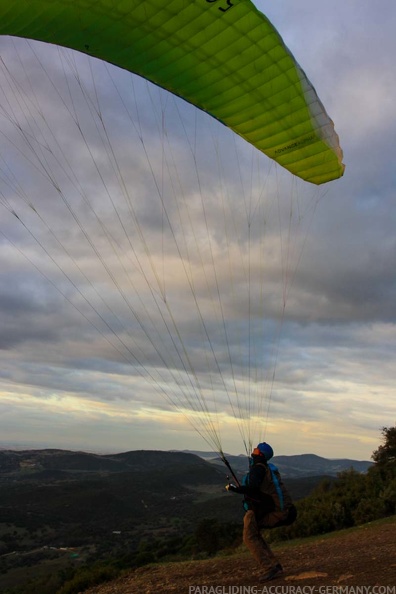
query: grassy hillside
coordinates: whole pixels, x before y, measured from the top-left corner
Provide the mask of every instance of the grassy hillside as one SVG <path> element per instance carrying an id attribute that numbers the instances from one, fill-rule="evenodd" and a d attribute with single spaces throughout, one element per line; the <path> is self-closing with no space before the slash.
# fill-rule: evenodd
<path id="1" fill-rule="evenodd" d="M 390 592 L 394 592 L 396 571 L 396 518 L 393 517 L 359 527 L 301 541 L 293 541 L 273 548 L 285 569 L 284 575 L 266 586 L 257 582 L 260 574 L 249 554 L 243 550 L 235 554 L 199 561 L 190 561 L 147 566 L 129 572 L 115 581 L 82 590 L 86 594 L 130 594 L 134 592 L 145 592 L 145 594 L 186 594 L 193 587 L 204 586 L 208 589 L 219 587 L 231 592 L 231 588 L 237 586 L 255 588 L 257 592 L 269 592 L 271 588 L 299 588 L 310 587 L 309 591 L 317 591 L 321 587 L 330 587 L 333 593 L 338 588 L 361 586 L 391 586 Z M 72 594 L 72 590 L 65 591 L 61 594 Z"/>

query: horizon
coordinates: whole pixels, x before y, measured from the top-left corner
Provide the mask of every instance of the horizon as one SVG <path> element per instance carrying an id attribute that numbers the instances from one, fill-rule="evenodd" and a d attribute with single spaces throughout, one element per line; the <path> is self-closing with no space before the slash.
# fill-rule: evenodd
<path id="1" fill-rule="evenodd" d="M 44 446 L 30 447 L 26 444 L 8 444 L 4 442 L 0 442 L 0 451 L 25 452 L 34 451 L 36 452 L 49 450 L 63 452 L 80 453 L 104 456 L 123 454 L 131 452 L 143 452 L 147 451 L 154 452 L 182 453 L 195 455 L 204 459 L 202 455 L 217 457 L 221 460 L 220 453 L 212 451 L 198 450 L 153 449 L 145 448 L 117 451 L 84 450 L 69 448 L 62 448 L 51 446 Z M 372 462 L 371 459 L 356 459 L 348 456 L 332 458 L 319 455 L 312 452 L 304 452 L 296 454 L 274 454 L 273 458 L 284 457 L 291 458 L 305 456 L 312 456 L 326 460 L 332 461 L 343 460 L 348 460 L 356 462 Z M 225 457 L 249 457 L 244 453 L 232 454 L 228 452 L 224 452 Z"/>

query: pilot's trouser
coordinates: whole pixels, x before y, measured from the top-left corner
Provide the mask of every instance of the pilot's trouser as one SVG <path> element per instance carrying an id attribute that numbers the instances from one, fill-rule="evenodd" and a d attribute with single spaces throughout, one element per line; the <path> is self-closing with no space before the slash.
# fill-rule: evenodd
<path id="1" fill-rule="evenodd" d="M 253 510 L 247 510 L 244 517 L 243 541 L 262 570 L 266 571 L 272 568 L 280 562 L 278 560 L 262 536 L 260 531 L 262 528 L 269 527 L 276 524 L 279 520 L 277 512 L 273 512 L 267 515 L 265 519 L 269 521 L 271 525 L 263 525 L 260 521 L 260 528 L 257 522 L 256 516 Z"/>

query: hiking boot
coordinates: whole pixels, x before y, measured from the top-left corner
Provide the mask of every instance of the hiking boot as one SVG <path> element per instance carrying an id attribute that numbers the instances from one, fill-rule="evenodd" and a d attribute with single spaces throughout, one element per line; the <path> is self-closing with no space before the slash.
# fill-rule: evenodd
<path id="1" fill-rule="evenodd" d="M 280 577 L 283 572 L 283 568 L 281 564 L 279 563 L 278 563 L 266 573 L 262 576 L 259 578 L 259 582 L 264 582 L 272 580 L 277 578 Z"/>

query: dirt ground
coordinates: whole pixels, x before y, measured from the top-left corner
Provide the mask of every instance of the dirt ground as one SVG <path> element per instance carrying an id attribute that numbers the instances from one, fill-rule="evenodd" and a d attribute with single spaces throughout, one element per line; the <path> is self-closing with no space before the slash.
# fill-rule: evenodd
<path id="1" fill-rule="evenodd" d="M 386 592 L 396 594 L 396 519 L 393 518 L 386 522 L 371 524 L 319 538 L 296 542 L 273 547 L 285 569 L 283 576 L 265 584 L 260 584 L 258 580 L 259 576 L 254 563 L 248 554 L 243 554 L 201 561 L 162 564 L 140 568 L 117 580 L 88 590 L 85 594 L 188 594 L 194 592 L 192 586 L 202 586 L 195 590 L 196 594 L 234 594 L 244 593 L 243 588 L 238 589 L 231 586 L 245 586 L 245 592 L 269 594 L 279 592 L 322 594 L 337 594 L 337 586 L 394 586 Z M 274 586 L 294 586 L 294 588 L 270 589 Z M 316 586 L 317 588 L 301 590 L 302 586 Z M 321 586 L 333 586 L 329 589 L 319 588 Z M 338 592 L 347 592 L 343 587 Z"/>

